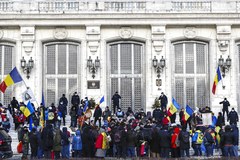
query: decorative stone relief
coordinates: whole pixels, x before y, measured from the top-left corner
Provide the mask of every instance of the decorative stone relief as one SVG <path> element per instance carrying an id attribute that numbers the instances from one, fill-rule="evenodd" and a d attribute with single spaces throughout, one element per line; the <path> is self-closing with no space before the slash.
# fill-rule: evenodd
<path id="1" fill-rule="evenodd" d="M 219 40 L 218 43 L 219 50 L 223 52 L 224 54 L 227 50 L 229 45 L 229 41 L 227 40 Z"/>
<path id="2" fill-rule="evenodd" d="M 56 28 L 53 32 L 53 34 L 54 38 L 59 40 L 66 39 L 68 35 L 68 33 L 66 29 L 64 28 Z"/>
<path id="3" fill-rule="evenodd" d="M 119 31 L 119 36 L 123 39 L 128 39 L 132 38 L 133 34 L 134 34 L 132 29 L 129 27 L 121 27 Z"/>
<path id="4" fill-rule="evenodd" d="M 92 51 L 93 55 L 96 51 L 97 52 L 99 46 L 100 36 L 100 26 L 86 26 L 86 37 L 88 42 L 88 46 L 91 53 Z"/>
<path id="5" fill-rule="evenodd" d="M 217 27 L 217 38 L 219 50 L 223 53 L 224 53 L 228 50 L 229 46 L 229 42 L 231 37 L 230 38 L 231 34 L 231 26 L 229 25 L 225 25 L 221 26 L 222 25 L 218 26 Z"/>
<path id="6" fill-rule="evenodd" d="M 25 52 L 26 53 L 29 55 L 32 51 L 34 45 L 35 37 L 35 27 L 33 26 L 21 26 L 20 30 L 21 34 L 22 45 Z"/>
<path id="7" fill-rule="evenodd" d="M 154 49 L 157 54 L 161 54 L 160 53 L 162 50 L 164 46 L 165 36 L 165 26 L 152 26 L 152 44 Z"/>
<path id="8" fill-rule="evenodd" d="M 185 28 L 183 33 L 186 38 L 191 39 L 196 37 L 197 36 L 197 32 L 195 28 L 196 27 L 187 27 Z"/>

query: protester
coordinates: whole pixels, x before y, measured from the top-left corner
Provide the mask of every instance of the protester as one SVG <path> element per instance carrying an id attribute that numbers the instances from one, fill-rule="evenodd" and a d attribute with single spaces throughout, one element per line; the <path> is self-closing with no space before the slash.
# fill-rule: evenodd
<path id="1" fill-rule="evenodd" d="M 72 146 L 72 148 L 74 155 L 73 157 L 78 158 L 82 156 L 82 142 L 80 130 L 77 130 L 76 132 L 76 136 L 73 137 Z"/>
<path id="2" fill-rule="evenodd" d="M 230 112 L 228 116 L 228 120 L 230 123 L 230 125 L 235 124 L 236 126 L 238 121 L 239 121 L 237 112 L 234 110 L 234 108 L 232 108 L 232 110 Z"/>
<path id="3" fill-rule="evenodd" d="M 101 120 L 102 114 L 102 110 L 98 104 L 96 107 L 93 115 L 94 119 L 94 124 L 96 125 L 97 120 L 98 121 L 99 129 L 101 126 Z"/>
<path id="4" fill-rule="evenodd" d="M 62 133 L 59 127 L 58 126 L 55 130 L 54 136 L 53 139 L 53 143 L 54 141 L 53 146 L 54 155 L 55 159 L 60 159 L 60 155 L 62 148 L 62 144 L 63 146 L 62 141 Z"/>
<path id="5" fill-rule="evenodd" d="M 31 150 L 31 159 L 36 159 L 37 157 L 38 148 L 39 144 L 38 143 L 37 131 L 36 127 L 33 127 L 31 132 L 29 134 L 29 138 Z"/>
<path id="6" fill-rule="evenodd" d="M 223 111 L 223 117 L 225 117 L 225 112 L 227 115 L 227 119 L 228 117 L 229 112 L 228 108 L 230 105 L 229 100 L 228 102 L 227 98 L 223 98 L 225 99 L 218 104 L 223 104 L 222 113 Z"/>
<path id="7" fill-rule="evenodd" d="M 163 110 L 165 108 L 166 109 L 168 102 L 167 96 L 163 93 L 165 92 L 161 92 L 161 94 L 159 98 L 161 106 L 161 110 Z"/>
<path id="8" fill-rule="evenodd" d="M 76 93 L 78 92 L 75 92 L 71 99 L 71 103 L 72 105 L 77 107 L 78 105 L 79 107 L 80 102 L 80 98 L 78 94 Z"/>
<path id="9" fill-rule="evenodd" d="M 119 105 L 119 101 L 121 98 L 122 97 L 118 94 L 117 90 L 113 96 L 112 95 L 113 107 L 113 113 L 116 113 L 116 108 L 119 109 L 120 108 Z"/>
<path id="10" fill-rule="evenodd" d="M 183 127 L 179 134 L 180 148 L 180 156 L 182 157 L 186 157 L 184 156 L 189 157 L 190 157 L 189 151 L 190 147 L 190 134 L 187 130 L 186 132 L 186 127 Z"/>
<path id="11" fill-rule="evenodd" d="M 22 160 L 27 160 L 28 159 L 27 155 L 28 157 L 29 147 L 29 133 L 28 128 L 26 125 L 22 128 L 24 128 L 22 138 L 23 151 Z"/>

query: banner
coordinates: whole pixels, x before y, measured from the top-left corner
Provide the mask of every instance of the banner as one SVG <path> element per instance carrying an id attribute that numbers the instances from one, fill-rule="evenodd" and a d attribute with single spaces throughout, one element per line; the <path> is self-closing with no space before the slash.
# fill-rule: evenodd
<path id="1" fill-rule="evenodd" d="M 31 89 L 30 88 L 28 89 L 22 93 L 22 100 L 26 106 L 29 101 L 32 103 L 35 101 L 36 101 L 36 100 L 33 93 Z"/>

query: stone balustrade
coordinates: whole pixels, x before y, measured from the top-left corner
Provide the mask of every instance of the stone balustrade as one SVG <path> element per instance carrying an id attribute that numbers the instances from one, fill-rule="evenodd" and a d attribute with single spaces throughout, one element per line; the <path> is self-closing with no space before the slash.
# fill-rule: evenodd
<path id="1" fill-rule="evenodd" d="M 147 13 L 166 13 L 170 12 L 172 13 L 176 12 L 185 13 L 221 13 L 238 13 L 240 8 L 240 0 L 186 0 L 150 0 L 136 0 L 132 1 L 126 0 L 127 1 L 107 0 L 90 0 L 86 1 L 78 0 L 33 0 L 5 0 L 0 2 L 0 14 L 17 13 L 27 14 L 36 13 L 55 13 L 62 12 L 66 13 L 97 12 L 108 12 L 113 13 L 117 12 Z"/>

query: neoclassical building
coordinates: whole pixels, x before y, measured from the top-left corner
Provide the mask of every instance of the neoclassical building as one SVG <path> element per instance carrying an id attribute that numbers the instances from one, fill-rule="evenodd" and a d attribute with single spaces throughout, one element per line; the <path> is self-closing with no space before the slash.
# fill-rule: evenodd
<path id="1" fill-rule="evenodd" d="M 124 0 L 14 0 L 0 1 L 0 74 L 1 82 L 15 65 L 26 82 L 8 88 L 4 94 L 1 93 L 1 101 L 5 104 L 9 103 L 13 96 L 20 100 L 22 92 L 26 90 L 27 86 L 31 88 L 40 104 L 43 90 L 47 106 L 54 101 L 56 105 L 63 92 L 69 99 L 75 91 L 83 98 L 87 96 L 94 99 L 98 102 L 102 96 L 106 97 L 103 106 L 111 105 L 111 97 L 117 90 L 122 97 L 121 106 L 125 109 L 131 106 L 135 111 L 143 107 L 147 111 L 151 110 L 155 99 L 162 91 L 167 95 L 170 103 L 172 96 L 184 108 L 187 104 L 193 108 L 198 107 L 210 106 L 214 112 L 220 111 L 222 106 L 218 103 L 225 97 L 230 101 L 232 107 L 237 108 L 240 102 L 239 96 L 240 76 L 240 44 L 240 0 L 199 0 L 195 1 L 185 0 L 136 0 L 132 1 Z M 223 79 L 217 86 L 216 94 L 212 95 L 212 86 L 218 65 L 221 66 Z M 34 62 L 33 67 L 29 67 L 29 60 Z M 26 64 L 24 69 L 23 63 L 25 59 Z"/>

